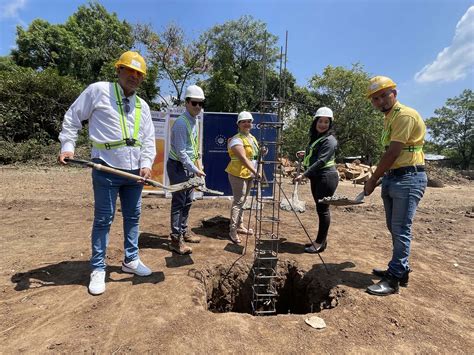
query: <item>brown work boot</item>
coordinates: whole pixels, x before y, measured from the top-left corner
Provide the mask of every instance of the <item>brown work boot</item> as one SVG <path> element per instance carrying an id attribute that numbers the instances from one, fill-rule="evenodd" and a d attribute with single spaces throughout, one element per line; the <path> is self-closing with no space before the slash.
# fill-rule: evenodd
<path id="1" fill-rule="evenodd" d="M 169 243 L 169 249 L 181 255 L 191 254 L 192 252 L 192 248 L 187 246 L 181 238 L 179 239 L 172 239 Z"/>
<path id="2" fill-rule="evenodd" d="M 201 239 L 200 237 L 192 234 L 186 233 L 185 233 L 183 237 L 184 241 L 188 243 L 200 243 Z"/>

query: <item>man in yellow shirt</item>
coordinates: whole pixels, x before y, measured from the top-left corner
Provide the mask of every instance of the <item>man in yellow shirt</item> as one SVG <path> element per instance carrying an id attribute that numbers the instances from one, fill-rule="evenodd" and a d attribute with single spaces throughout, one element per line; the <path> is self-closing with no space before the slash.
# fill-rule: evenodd
<path id="1" fill-rule="evenodd" d="M 368 96 L 373 106 L 385 115 L 384 124 L 381 140 L 386 149 L 375 172 L 365 185 L 364 189 L 366 195 L 370 195 L 374 190 L 378 179 L 383 176 L 382 185 L 382 197 L 384 204 L 387 226 L 392 236 L 393 248 L 393 254 L 387 270 L 377 269 L 372 270 L 374 274 L 382 277 L 381 281 L 367 288 L 367 293 L 383 296 L 399 292 L 399 286 L 407 286 L 410 269 L 408 261 L 412 236 L 411 229 L 417 206 L 423 195 L 427 185 L 427 177 L 425 173 L 423 147 L 426 129 L 424 122 L 417 111 L 398 102 L 397 97 L 396 85 L 389 77 L 377 76 L 370 80 Z"/>

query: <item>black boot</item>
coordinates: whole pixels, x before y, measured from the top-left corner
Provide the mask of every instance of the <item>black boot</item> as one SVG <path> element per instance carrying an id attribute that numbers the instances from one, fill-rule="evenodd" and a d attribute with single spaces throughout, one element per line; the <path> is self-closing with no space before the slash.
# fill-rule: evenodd
<path id="1" fill-rule="evenodd" d="M 387 272 L 383 277 L 381 281 L 376 284 L 369 286 L 366 291 L 370 294 L 374 295 L 383 296 L 394 294 L 399 292 L 399 287 L 400 279 L 393 276 Z"/>
<path id="2" fill-rule="evenodd" d="M 318 249 L 314 249 L 316 248 L 311 244 L 307 247 L 305 247 L 304 251 L 307 253 L 321 253 L 326 249 L 327 245 L 327 238 L 321 245 Z"/>
<path id="3" fill-rule="evenodd" d="M 409 274 L 411 271 L 411 269 L 407 269 L 409 270 L 400 278 L 399 286 L 402 287 L 408 287 L 409 275 Z M 378 268 L 374 268 L 372 271 L 373 275 L 380 277 L 384 277 L 388 270 L 380 269 Z"/>

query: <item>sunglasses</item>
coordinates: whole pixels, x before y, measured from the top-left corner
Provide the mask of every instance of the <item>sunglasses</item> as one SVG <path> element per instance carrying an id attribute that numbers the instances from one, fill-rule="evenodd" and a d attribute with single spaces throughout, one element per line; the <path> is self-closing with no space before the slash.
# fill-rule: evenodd
<path id="1" fill-rule="evenodd" d="M 205 102 L 190 101 L 190 103 L 191 103 L 193 107 L 198 106 L 203 107 L 204 103 Z"/>

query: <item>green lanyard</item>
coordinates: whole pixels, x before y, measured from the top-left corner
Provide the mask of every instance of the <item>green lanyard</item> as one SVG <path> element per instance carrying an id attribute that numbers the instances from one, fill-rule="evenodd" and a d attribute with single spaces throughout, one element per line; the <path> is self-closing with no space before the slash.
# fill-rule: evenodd
<path id="1" fill-rule="evenodd" d="M 382 146 L 386 147 L 390 144 L 391 126 L 396 117 L 400 114 L 401 110 L 399 106 L 394 109 L 393 117 L 389 120 L 388 124 L 384 125 L 382 132 L 381 141 Z"/>
<path id="2" fill-rule="evenodd" d="M 118 141 L 111 142 L 105 143 L 99 143 L 92 141 L 93 148 L 102 149 L 113 149 L 126 146 L 140 147 L 142 145 L 138 140 L 139 131 L 141 118 L 141 104 L 140 100 L 138 96 L 136 96 L 135 101 L 135 111 L 134 130 L 133 137 L 131 140 L 129 133 L 127 124 L 126 115 L 124 114 L 122 97 L 117 83 L 114 83 L 114 89 L 116 101 L 119 109 L 120 121 L 120 125 L 122 133 L 122 140 Z"/>
<path id="3" fill-rule="evenodd" d="M 325 139 L 327 139 L 328 136 L 323 136 L 313 142 L 309 148 L 309 150 L 308 155 L 305 156 L 303 162 L 303 166 L 306 168 L 308 168 L 310 164 L 310 160 L 313 154 L 313 150 L 317 143 Z M 332 159 L 327 162 L 322 168 L 330 167 L 335 165 L 335 158 L 333 155 Z"/>
<path id="4" fill-rule="evenodd" d="M 198 159 L 199 157 L 199 148 L 197 131 L 193 134 L 191 126 L 187 118 L 184 118 L 187 128 L 188 134 L 190 138 L 193 152 L 194 156 L 194 159 Z"/>
<path id="5" fill-rule="evenodd" d="M 244 142 L 244 139 L 248 141 L 249 141 L 250 145 L 252 149 L 252 159 L 255 160 L 258 158 L 259 149 L 258 148 L 258 144 L 255 137 L 254 136 L 250 134 L 247 136 L 246 136 L 239 132 L 238 135 L 239 139 L 240 137 Z"/>
<path id="6" fill-rule="evenodd" d="M 191 126 L 186 116 L 185 115 L 181 115 L 176 121 L 180 119 L 184 120 L 185 124 L 186 124 L 187 128 L 188 135 L 190 139 L 194 157 L 193 157 L 196 161 L 199 157 L 199 150 L 198 137 L 197 132 L 193 134 Z M 171 148 L 169 152 L 170 156 L 175 160 L 179 160 L 177 153 Z"/>

